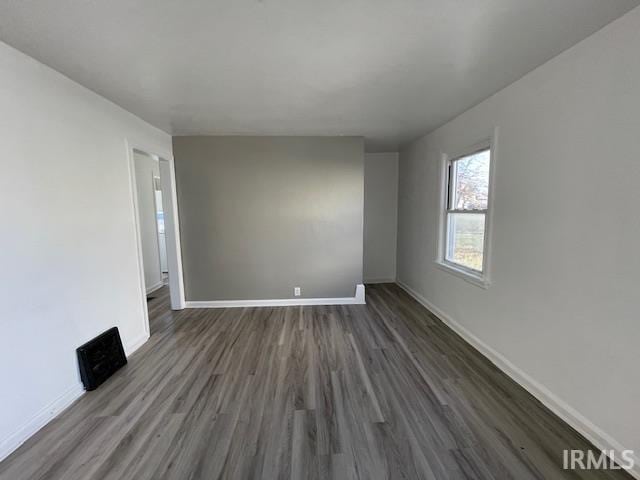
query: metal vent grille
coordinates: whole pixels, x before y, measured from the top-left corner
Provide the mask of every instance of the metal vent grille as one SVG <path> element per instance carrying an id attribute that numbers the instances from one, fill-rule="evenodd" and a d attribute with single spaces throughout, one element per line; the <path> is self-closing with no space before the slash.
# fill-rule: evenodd
<path id="1" fill-rule="evenodd" d="M 115 372 L 127 363 L 127 359 L 125 355 L 120 336 L 117 327 L 113 327 L 76 349 L 77 353 L 81 378 L 86 390 L 90 391 L 95 389 L 106 380 Z"/>

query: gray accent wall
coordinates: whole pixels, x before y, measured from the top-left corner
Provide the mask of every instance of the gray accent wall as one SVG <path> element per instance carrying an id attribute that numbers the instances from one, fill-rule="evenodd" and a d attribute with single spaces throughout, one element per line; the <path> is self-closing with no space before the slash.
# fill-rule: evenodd
<path id="1" fill-rule="evenodd" d="M 364 143 L 361 137 L 254 137 L 232 136 L 173 137 L 186 301 L 243 300 L 293 298 L 294 287 L 300 286 L 303 298 L 352 297 L 363 276 Z"/>

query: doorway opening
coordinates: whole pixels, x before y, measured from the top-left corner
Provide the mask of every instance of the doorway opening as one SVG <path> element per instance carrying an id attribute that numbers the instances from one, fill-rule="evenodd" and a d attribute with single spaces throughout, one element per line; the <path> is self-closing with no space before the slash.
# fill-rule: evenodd
<path id="1" fill-rule="evenodd" d="M 179 310 L 185 308 L 179 238 L 174 170 L 172 157 L 168 159 L 140 148 L 132 147 L 129 152 L 132 193 L 135 216 L 138 257 L 138 264 L 140 275 L 140 292 L 144 313 L 145 331 L 150 335 L 149 317 L 150 309 L 161 300 L 165 301 L 169 298 L 172 310 Z"/>

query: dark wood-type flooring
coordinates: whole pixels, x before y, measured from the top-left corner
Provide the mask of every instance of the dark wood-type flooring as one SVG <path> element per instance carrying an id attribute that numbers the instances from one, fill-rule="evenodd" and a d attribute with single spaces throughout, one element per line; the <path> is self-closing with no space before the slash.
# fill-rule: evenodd
<path id="1" fill-rule="evenodd" d="M 481 479 L 632 478 L 620 471 L 562 471 L 562 449 L 587 449 L 591 446 L 396 285 L 368 285 L 366 306 L 298 307 L 170 310 L 167 287 L 154 293 L 155 298 L 149 302 L 152 336 L 130 359 L 130 363 L 96 391 L 88 392 L 0 464 L 0 480 L 75 479 L 153 480 L 160 479 L 305 479 Z"/>

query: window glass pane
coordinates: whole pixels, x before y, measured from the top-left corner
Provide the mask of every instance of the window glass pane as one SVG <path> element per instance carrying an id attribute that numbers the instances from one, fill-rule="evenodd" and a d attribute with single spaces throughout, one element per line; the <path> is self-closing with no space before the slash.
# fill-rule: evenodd
<path id="1" fill-rule="evenodd" d="M 448 214 L 447 225 L 447 237 L 446 260 L 466 267 L 478 271 L 482 271 L 483 259 L 485 217 L 484 213 L 453 213 Z"/>
<path id="2" fill-rule="evenodd" d="M 452 200 L 450 208 L 459 210 L 478 209 L 482 210 L 487 209 L 487 205 L 489 178 L 490 150 L 486 150 L 459 159 L 453 162 L 451 187 L 452 189 Z"/>

